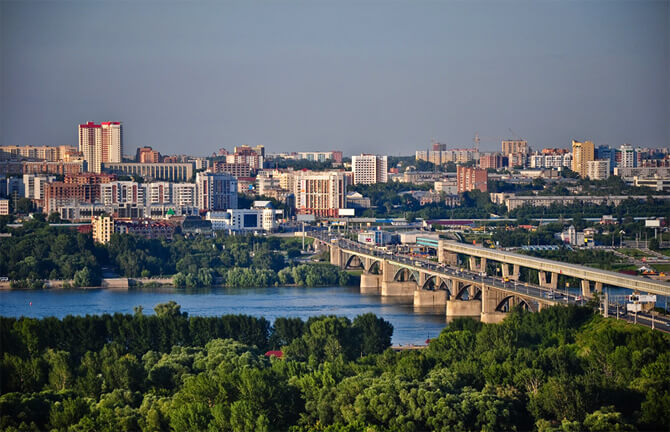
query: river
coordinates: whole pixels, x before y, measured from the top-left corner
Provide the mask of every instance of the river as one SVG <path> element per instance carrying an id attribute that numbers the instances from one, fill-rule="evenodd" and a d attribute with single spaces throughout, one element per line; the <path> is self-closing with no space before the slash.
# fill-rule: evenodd
<path id="1" fill-rule="evenodd" d="M 143 306 L 145 314 L 152 314 L 154 305 L 172 300 L 180 304 L 182 311 L 192 316 L 212 316 L 230 314 L 245 314 L 265 318 L 271 321 L 278 317 L 299 317 L 304 320 L 311 316 L 326 315 L 346 316 L 351 319 L 358 315 L 371 312 L 391 322 L 394 327 L 393 344 L 423 344 L 427 338 L 435 338 L 447 323 L 445 315 L 437 311 L 415 310 L 411 303 L 400 303 L 396 300 L 370 295 L 361 295 L 358 288 L 336 287 L 305 288 L 301 287 L 277 287 L 250 289 L 208 288 L 188 290 L 163 287 L 162 288 L 119 290 L 100 289 L 84 290 L 52 290 L 30 291 L 22 290 L 0 291 L 0 315 L 14 317 L 38 317 L 76 315 L 115 313 L 133 313 L 134 306 Z"/>

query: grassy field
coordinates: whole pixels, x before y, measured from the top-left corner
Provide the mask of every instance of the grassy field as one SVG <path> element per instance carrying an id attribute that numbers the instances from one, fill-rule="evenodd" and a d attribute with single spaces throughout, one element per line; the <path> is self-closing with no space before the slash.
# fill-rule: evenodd
<path id="1" fill-rule="evenodd" d="M 670 273 L 670 264 L 652 264 L 652 266 L 655 270 L 659 272 Z"/>
<path id="2" fill-rule="evenodd" d="M 649 255 L 638 249 L 632 248 L 620 248 L 622 249 L 618 249 L 618 251 L 628 256 L 635 258 L 640 258 L 644 257 L 649 256 Z"/>

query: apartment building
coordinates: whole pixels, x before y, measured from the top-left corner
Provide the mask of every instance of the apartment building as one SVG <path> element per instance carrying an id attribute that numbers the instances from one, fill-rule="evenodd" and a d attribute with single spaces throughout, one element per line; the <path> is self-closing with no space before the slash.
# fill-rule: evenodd
<path id="1" fill-rule="evenodd" d="M 219 211 L 224 211 L 228 209 L 234 209 L 238 207 L 238 200 L 237 179 L 228 174 L 224 173 L 201 172 L 196 174 L 196 206 L 202 210 Z"/>
<path id="2" fill-rule="evenodd" d="M 358 156 L 352 156 L 353 184 L 367 184 L 386 183 L 388 180 L 387 156 L 380 156 L 368 154 L 362 154 Z"/>
<path id="3" fill-rule="evenodd" d="M 57 178 L 54 176 L 41 175 L 29 174 L 23 174 L 24 192 L 24 197 L 35 200 L 42 200 L 44 197 L 44 193 L 45 185 L 55 180 Z"/>
<path id="4" fill-rule="evenodd" d="M 610 160 L 596 160 L 592 161 L 587 161 L 587 177 L 593 180 L 603 180 L 608 178 L 610 174 Z"/>
<path id="5" fill-rule="evenodd" d="M 136 162 L 141 163 L 161 163 L 161 156 L 159 152 L 152 149 L 152 147 L 142 147 L 137 149 L 136 158 Z"/>
<path id="6" fill-rule="evenodd" d="M 79 153 L 75 147 L 71 146 L 29 146 L 0 146 L 0 161 L 11 160 L 38 160 L 50 162 L 66 161 L 71 158 L 78 157 Z"/>
<path id="7" fill-rule="evenodd" d="M 486 170 L 477 168 L 459 166 L 457 168 L 457 187 L 458 193 L 461 193 L 474 190 L 479 190 L 483 192 L 487 191 L 488 174 Z"/>
<path id="8" fill-rule="evenodd" d="M 492 169 L 497 170 L 503 167 L 503 156 L 499 153 L 485 153 L 480 156 L 479 161 L 479 167 L 482 169 Z"/>
<path id="9" fill-rule="evenodd" d="M 580 141 L 572 140 L 572 152 L 573 156 L 572 163 L 572 171 L 577 173 L 582 177 L 587 177 L 588 162 L 595 160 L 595 153 L 593 141 L 578 142 Z"/>
<path id="10" fill-rule="evenodd" d="M 63 161 L 51 162 L 44 161 L 36 162 L 22 162 L 22 174 L 42 174 L 65 175 L 76 175 L 87 171 L 87 163 L 83 160 L 78 161 L 73 161 L 67 162 Z"/>
<path id="11" fill-rule="evenodd" d="M 339 209 L 346 209 L 347 180 L 344 172 L 338 171 L 317 172 L 307 171 L 295 172 L 295 180 L 294 193 L 296 201 L 296 212 L 300 214 L 310 214 L 320 217 L 333 217 L 338 216 Z"/>
<path id="12" fill-rule="evenodd" d="M 227 173 L 237 178 L 242 177 L 251 177 L 251 168 L 249 164 L 243 163 L 229 163 L 220 161 L 216 161 L 212 163 L 209 169 L 211 172 L 220 173 Z"/>
<path id="13" fill-rule="evenodd" d="M 94 242 L 102 244 L 106 244 L 110 241 L 111 237 L 114 232 L 114 220 L 109 216 L 100 215 L 102 216 L 93 216 L 91 224 L 92 228 L 92 234 Z"/>
<path id="14" fill-rule="evenodd" d="M 99 173 L 101 172 L 103 163 L 118 163 L 122 162 L 123 147 L 122 132 L 122 126 L 120 122 L 103 122 L 99 125 L 89 121 L 88 123 L 79 125 L 79 150 L 83 155 L 89 171 Z"/>
<path id="15" fill-rule="evenodd" d="M 178 182 L 191 180 L 194 171 L 194 167 L 193 163 L 104 163 L 102 167 L 104 172 L 131 176 L 136 175 L 147 179 L 173 181 Z"/>

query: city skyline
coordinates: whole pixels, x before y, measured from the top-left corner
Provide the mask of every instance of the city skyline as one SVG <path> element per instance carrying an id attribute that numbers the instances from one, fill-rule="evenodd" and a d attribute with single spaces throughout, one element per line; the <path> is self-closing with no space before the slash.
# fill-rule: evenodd
<path id="1" fill-rule="evenodd" d="M 570 146 L 571 140 L 592 140 L 596 144 L 666 147 L 670 141 L 669 32 L 667 19 L 670 8 L 668 2 L 454 3 L 317 3 L 290 2 L 281 6 L 261 3 L 165 3 L 158 11 L 153 3 L 19 2 L 1 2 L 3 78 L 0 123 L 2 145 L 76 145 L 76 123 L 113 120 L 123 121 L 127 152 L 146 145 L 168 154 L 189 152 L 202 155 L 244 144 L 266 146 L 269 152 L 340 149 L 349 155 L 358 153 L 411 154 L 411 150 L 428 147 L 432 138 L 453 148 L 472 146 L 475 131 L 480 133 L 482 151 L 498 150 L 501 139 L 523 137 L 533 148 Z M 112 12 L 115 20 L 95 20 Z"/>

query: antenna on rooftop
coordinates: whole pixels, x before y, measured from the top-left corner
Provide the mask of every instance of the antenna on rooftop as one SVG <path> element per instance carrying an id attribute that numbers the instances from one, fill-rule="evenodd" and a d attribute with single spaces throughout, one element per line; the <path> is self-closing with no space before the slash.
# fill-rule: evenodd
<path id="1" fill-rule="evenodd" d="M 479 152 L 480 136 L 479 138 L 478 132 L 475 132 L 474 138 L 475 148 L 477 152 Z"/>

